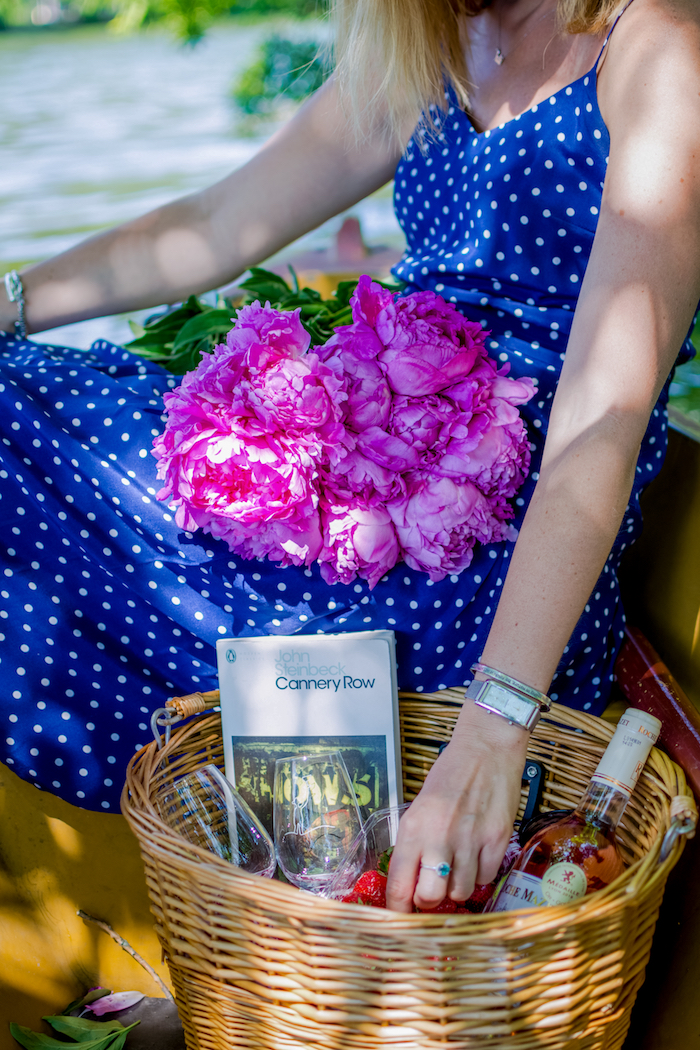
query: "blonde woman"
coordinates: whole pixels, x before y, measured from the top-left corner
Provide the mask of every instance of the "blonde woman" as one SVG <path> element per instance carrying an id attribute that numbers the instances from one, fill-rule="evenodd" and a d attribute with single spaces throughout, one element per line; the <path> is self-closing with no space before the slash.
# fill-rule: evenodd
<path id="1" fill-rule="evenodd" d="M 352 629 L 389 626 L 397 630 L 401 685 L 428 690 L 471 683 L 477 661 L 476 681 L 502 685 L 500 691 L 471 686 L 453 737 L 404 821 L 390 874 L 389 903 L 398 911 L 468 897 L 474 884 L 493 879 L 512 827 L 528 735 L 546 696 L 596 713 L 604 707 L 623 622 L 615 570 L 622 550 L 639 529 L 638 493 L 659 469 L 665 445 L 664 384 L 685 342 L 700 295 L 700 183 L 696 156 L 700 118 L 700 15 L 693 0 L 493 0 L 343 0 L 337 3 L 339 60 L 336 74 L 252 161 L 219 184 L 95 238 L 10 280 L 0 298 L 6 423 L 3 539 L 10 537 L 3 601 L 7 604 L 5 662 L 12 681 L 12 735 L 6 759 L 19 774 L 90 808 L 115 809 L 123 765 L 136 742 L 114 723 L 114 714 L 150 710 L 170 691 L 213 684 L 216 633 Z M 317 572 L 232 563 L 223 544 L 181 534 L 153 498 L 156 470 L 147 449 L 160 426 L 161 395 L 175 380 L 103 343 L 87 358 L 58 348 L 47 353 L 11 332 L 18 319 L 32 332 L 86 318 L 176 301 L 226 282 L 395 176 L 397 212 L 409 245 L 397 272 L 410 289 L 433 289 L 488 327 L 491 356 L 538 383 L 537 395 L 523 409 L 533 450 L 532 470 L 518 500 L 519 540 L 479 549 L 470 568 L 431 587 L 423 576 L 399 564 L 374 591 L 324 584 Z M 75 672 L 95 689 L 75 688 Z"/>

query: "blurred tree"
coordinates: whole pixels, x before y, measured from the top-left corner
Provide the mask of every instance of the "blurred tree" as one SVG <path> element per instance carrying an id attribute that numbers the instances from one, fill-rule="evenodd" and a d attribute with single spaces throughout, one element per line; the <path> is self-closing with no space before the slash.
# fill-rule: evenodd
<path id="1" fill-rule="evenodd" d="M 97 18 L 109 18 L 114 29 L 118 31 L 130 31 L 155 21 L 166 21 L 180 39 L 192 43 L 201 38 L 211 22 L 220 15 L 249 16 L 276 14 L 298 17 L 324 13 L 328 0 L 55 0 L 56 21 L 93 20 Z M 41 5 L 35 0 L 0 0 L 0 28 L 32 24 L 32 14 Z"/>
<path id="2" fill-rule="evenodd" d="M 232 97 L 240 109 L 246 114 L 261 115 L 273 112 L 282 100 L 301 101 L 320 87 L 329 72 L 329 64 L 316 40 L 293 40 L 275 34 L 264 41 L 259 50 L 257 59 L 245 69 L 233 86 Z"/>
<path id="3" fill-rule="evenodd" d="M 165 20 L 179 38 L 189 43 L 193 43 L 200 39 L 208 27 L 215 18 L 227 13 L 234 16 L 279 14 L 300 17 L 323 13 L 327 6 L 327 0 L 111 0 L 115 13 L 114 28 L 119 31 L 130 31 L 154 20 Z M 98 6 L 105 0 L 77 0 L 86 11 L 89 5 Z M 12 0 L 0 0 L 0 2 L 12 2 Z"/>
<path id="4" fill-rule="evenodd" d="M 33 5 L 27 3 L 27 0 L 0 0 L 0 30 L 8 28 L 10 26 L 29 22 L 30 18 L 30 9 Z"/>

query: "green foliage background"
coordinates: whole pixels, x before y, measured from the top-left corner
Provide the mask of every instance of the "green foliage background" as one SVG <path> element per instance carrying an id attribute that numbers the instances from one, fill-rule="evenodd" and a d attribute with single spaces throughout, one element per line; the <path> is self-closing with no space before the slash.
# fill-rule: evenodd
<path id="1" fill-rule="evenodd" d="M 299 102 L 318 89 L 328 74 L 329 68 L 315 40 L 293 40 L 274 34 L 261 44 L 258 59 L 245 69 L 233 87 L 232 97 L 241 111 L 249 115 L 262 115 L 273 112 L 279 101 L 283 97 L 293 102 Z"/>
<path id="2" fill-rule="evenodd" d="M 693 424 L 700 435 L 700 356 L 695 358 L 676 369 L 673 381 L 670 388 L 669 406 L 682 414 L 687 422 Z M 700 322 L 699 321 L 691 337 L 697 354 L 700 355 Z"/>
<path id="3" fill-rule="evenodd" d="M 253 18 L 270 15 L 283 15 L 298 18 L 324 14 L 328 0 L 59 0 L 62 14 L 55 25 L 70 24 L 79 21 L 109 20 L 117 31 L 130 31 L 152 22 L 163 21 L 168 24 L 178 37 L 188 42 L 193 42 L 200 38 L 214 19 L 223 15 Z M 0 0 L 0 29 L 32 26 L 31 14 L 38 0 Z"/>

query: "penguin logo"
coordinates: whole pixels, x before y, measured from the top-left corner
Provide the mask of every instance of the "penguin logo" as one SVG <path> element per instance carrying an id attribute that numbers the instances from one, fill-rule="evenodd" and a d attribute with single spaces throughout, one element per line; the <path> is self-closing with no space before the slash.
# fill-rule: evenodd
<path id="1" fill-rule="evenodd" d="M 230 648 L 226 650 L 226 658 L 227 662 L 231 663 L 235 663 L 236 659 L 236 654 L 234 649 Z"/>

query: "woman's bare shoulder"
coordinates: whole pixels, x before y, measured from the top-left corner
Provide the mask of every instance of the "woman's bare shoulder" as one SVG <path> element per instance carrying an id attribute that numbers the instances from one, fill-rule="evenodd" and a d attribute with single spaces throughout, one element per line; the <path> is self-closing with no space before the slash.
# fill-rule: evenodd
<path id="1" fill-rule="evenodd" d="M 697 0 L 633 0 L 624 11 L 610 38 L 606 63 L 613 65 L 636 64 L 644 60 L 654 65 L 661 59 L 679 60 L 685 56 L 697 58 L 700 53 L 700 5 Z"/>
<path id="2" fill-rule="evenodd" d="M 653 124 L 662 121 L 674 126 L 680 118 L 693 121 L 693 133 L 697 139 L 697 122 L 700 118 L 700 5 L 697 0 L 633 0 L 615 28 L 608 45 L 608 51 L 599 74 L 598 91 L 601 110 L 612 133 L 615 125 L 631 126 L 638 120 Z"/>

